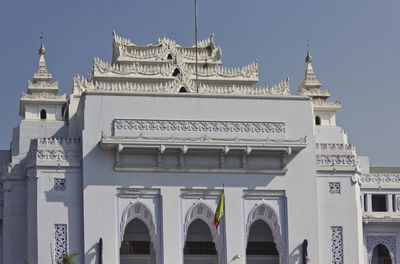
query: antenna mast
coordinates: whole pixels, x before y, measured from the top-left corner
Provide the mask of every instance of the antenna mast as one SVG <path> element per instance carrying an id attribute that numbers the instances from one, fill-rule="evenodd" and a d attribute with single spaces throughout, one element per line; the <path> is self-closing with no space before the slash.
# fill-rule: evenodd
<path id="1" fill-rule="evenodd" d="M 197 0 L 195 0 L 195 45 L 196 61 L 195 65 L 196 71 L 196 87 L 197 93 L 199 93 L 198 80 L 198 39 L 197 22 Z"/>

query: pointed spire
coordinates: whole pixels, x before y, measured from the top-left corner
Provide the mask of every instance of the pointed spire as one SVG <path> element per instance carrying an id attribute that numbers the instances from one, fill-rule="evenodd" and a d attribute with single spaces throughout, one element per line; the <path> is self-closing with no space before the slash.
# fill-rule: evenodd
<path id="1" fill-rule="evenodd" d="M 305 60 L 306 63 L 311 63 L 312 61 L 312 57 L 310 53 L 310 42 L 307 38 L 306 42 L 307 40 L 307 54 Z"/>
<path id="2" fill-rule="evenodd" d="M 52 77 L 52 75 L 48 73 L 44 56 L 46 52 L 46 50 L 43 41 L 43 30 L 42 33 L 40 37 L 39 37 L 41 40 L 41 44 L 39 50 L 40 59 L 39 60 L 38 69 L 36 73 L 34 73 L 33 82 L 33 83 L 42 82 L 46 82 L 51 83 Z"/>
<path id="3" fill-rule="evenodd" d="M 305 76 L 303 81 L 300 85 L 298 94 L 302 95 L 306 95 L 311 97 L 314 98 L 321 98 L 325 99 L 329 97 L 329 90 L 323 91 L 319 90 L 322 85 L 322 83 L 316 78 L 312 65 L 312 58 L 310 50 L 310 43 L 308 39 L 307 40 L 307 52 L 305 60 L 306 65 Z"/>
<path id="4" fill-rule="evenodd" d="M 301 86 L 306 89 L 316 88 L 320 88 L 322 85 L 322 83 L 316 79 L 312 65 L 312 57 L 310 51 L 310 43 L 308 39 L 307 40 L 307 54 L 305 60 L 306 64 L 307 64 L 305 73 L 305 77 L 303 82 Z"/>

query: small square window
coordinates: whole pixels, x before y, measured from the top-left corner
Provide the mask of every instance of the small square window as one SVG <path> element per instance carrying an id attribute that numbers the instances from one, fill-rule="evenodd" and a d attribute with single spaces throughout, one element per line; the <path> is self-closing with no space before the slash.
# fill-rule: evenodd
<path id="1" fill-rule="evenodd" d="M 341 189 L 340 182 L 330 182 L 329 185 L 329 193 L 332 194 L 341 194 Z"/>
<path id="2" fill-rule="evenodd" d="M 54 178 L 54 190 L 60 191 L 64 191 L 66 188 L 66 182 L 65 178 Z"/>

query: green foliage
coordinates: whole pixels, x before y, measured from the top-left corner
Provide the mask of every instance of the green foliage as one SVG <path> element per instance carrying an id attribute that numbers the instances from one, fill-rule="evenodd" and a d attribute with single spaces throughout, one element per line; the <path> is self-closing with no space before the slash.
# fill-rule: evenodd
<path id="1" fill-rule="evenodd" d="M 71 252 L 64 254 L 61 262 L 58 263 L 63 264 L 75 264 L 74 259 L 75 261 L 78 255 L 78 253 L 69 253 Z"/>

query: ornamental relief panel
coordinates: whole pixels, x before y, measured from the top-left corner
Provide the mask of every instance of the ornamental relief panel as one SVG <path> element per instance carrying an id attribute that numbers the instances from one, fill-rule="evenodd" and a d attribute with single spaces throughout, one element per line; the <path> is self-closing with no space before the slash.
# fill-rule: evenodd
<path id="1" fill-rule="evenodd" d="M 129 132 L 142 132 L 146 131 L 153 132 L 164 132 L 174 133 L 178 132 L 182 133 L 189 132 L 194 133 L 199 132 L 202 134 L 206 133 L 231 134 L 245 134 L 249 133 L 258 134 L 268 134 L 283 135 L 286 131 L 286 126 L 284 122 L 246 122 L 224 121 L 205 121 L 183 120 L 150 120 L 128 119 L 115 119 L 113 122 L 113 132 L 115 136 L 119 136 L 124 135 Z"/>
<path id="2" fill-rule="evenodd" d="M 332 260 L 332 264 L 342 264 L 344 263 L 343 258 L 343 228 L 340 226 L 332 226 L 331 229 L 331 240 Z"/>

